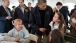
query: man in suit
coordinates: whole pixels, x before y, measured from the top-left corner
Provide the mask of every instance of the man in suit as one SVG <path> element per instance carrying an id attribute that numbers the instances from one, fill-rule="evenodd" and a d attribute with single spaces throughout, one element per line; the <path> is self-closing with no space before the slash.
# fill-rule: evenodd
<path id="1" fill-rule="evenodd" d="M 58 9 L 58 13 L 59 12 L 63 14 L 66 25 L 68 26 L 68 9 L 65 5 L 64 7 L 61 2 L 57 2 L 56 5 Z"/>
<path id="2" fill-rule="evenodd" d="M 28 14 L 29 18 L 33 10 L 33 7 L 31 6 L 31 2 L 28 2 L 28 3 L 29 15 Z M 31 28 L 29 23 L 28 26 L 29 33 L 35 34 L 33 33 L 35 33 L 33 29 L 32 30 L 32 26 Z"/>
<path id="3" fill-rule="evenodd" d="M 32 5 L 31 7 L 31 2 L 28 3 L 28 8 L 30 12 L 30 14 L 33 9 Z"/>
<path id="4" fill-rule="evenodd" d="M 32 5 L 31 7 L 31 2 L 28 3 L 29 14 L 30 12 L 29 17 L 30 15 L 32 12 L 31 12 L 33 9 Z"/>
<path id="5" fill-rule="evenodd" d="M 29 11 L 27 7 L 24 3 L 24 0 L 18 0 L 19 4 L 19 6 L 15 9 L 14 18 L 17 19 L 18 18 L 22 20 L 25 27 L 28 29 L 28 17 Z"/>
<path id="6" fill-rule="evenodd" d="M 9 0 L 2 0 L 2 5 L 0 7 L 0 33 L 7 33 L 12 27 L 11 28 L 12 24 L 11 20 L 12 16 L 11 18 L 11 12 L 9 8 L 8 7 L 10 3 Z"/>
<path id="7" fill-rule="evenodd" d="M 14 21 L 14 14 L 16 7 L 17 6 L 12 6 L 12 18 Z"/>
<path id="8" fill-rule="evenodd" d="M 31 16 L 30 14 L 30 19 L 29 19 L 31 27 L 34 29 L 38 37 L 37 43 L 47 43 L 48 41 L 48 37 L 50 30 L 51 32 L 51 26 L 50 28 L 49 24 L 51 21 L 53 17 L 53 11 L 51 7 L 47 5 L 47 4 L 46 0 L 38 0 L 38 6 L 36 6 L 32 12 Z M 42 41 L 42 37 L 43 35 L 43 39 Z"/>

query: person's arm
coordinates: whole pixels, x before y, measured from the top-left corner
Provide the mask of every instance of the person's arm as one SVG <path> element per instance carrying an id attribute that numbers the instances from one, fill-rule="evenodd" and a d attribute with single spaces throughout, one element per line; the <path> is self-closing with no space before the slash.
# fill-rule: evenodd
<path id="1" fill-rule="evenodd" d="M 4 16 L 0 16 L 0 21 L 6 21 L 6 17 Z"/>
<path id="2" fill-rule="evenodd" d="M 11 41 L 15 42 L 15 38 L 13 37 L 8 36 L 4 36 L 4 40 L 7 41 Z"/>
<path id="3" fill-rule="evenodd" d="M 48 10 L 52 11 L 50 13 L 50 21 L 52 21 L 54 15 L 53 10 L 50 6 L 50 9 Z"/>
<path id="4" fill-rule="evenodd" d="M 13 34 L 14 31 L 12 30 L 10 31 L 9 31 L 7 35 L 4 36 L 4 40 L 7 41 L 15 41 L 15 37 L 14 39 Z"/>
<path id="5" fill-rule="evenodd" d="M 37 31 L 39 31 L 39 26 L 36 25 L 34 14 L 35 13 L 34 8 L 32 12 L 32 13 L 29 18 L 29 23 L 32 28 Z"/>

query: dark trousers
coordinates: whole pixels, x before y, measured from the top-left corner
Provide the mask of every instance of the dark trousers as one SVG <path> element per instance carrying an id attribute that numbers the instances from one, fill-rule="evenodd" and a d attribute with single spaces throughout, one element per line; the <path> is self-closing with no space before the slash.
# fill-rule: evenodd
<path id="1" fill-rule="evenodd" d="M 28 31 L 28 23 L 23 22 L 23 24 Z"/>
<path id="2" fill-rule="evenodd" d="M 37 43 L 48 43 L 49 37 L 49 35 L 46 35 L 44 32 L 42 36 L 37 35 L 38 38 Z M 42 37 L 43 35 L 43 39 Z"/>

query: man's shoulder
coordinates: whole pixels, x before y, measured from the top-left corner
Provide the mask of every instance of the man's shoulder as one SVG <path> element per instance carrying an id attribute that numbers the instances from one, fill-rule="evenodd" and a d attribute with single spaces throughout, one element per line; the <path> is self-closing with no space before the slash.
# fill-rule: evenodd
<path id="1" fill-rule="evenodd" d="M 2 7 L 4 6 L 0 6 L 0 9 L 4 8 Z"/>
<path id="2" fill-rule="evenodd" d="M 38 6 L 36 6 L 32 9 L 32 13 L 36 13 L 34 12 L 38 10 Z"/>
<path id="3" fill-rule="evenodd" d="M 46 9 L 51 11 L 52 9 L 52 7 L 47 5 Z"/>
<path id="4" fill-rule="evenodd" d="M 63 6 L 62 9 L 67 9 L 65 10 L 69 9 L 65 6 Z"/>
<path id="5" fill-rule="evenodd" d="M 47 5 L 48 8 L 53 8 L 51 6 Z"/>

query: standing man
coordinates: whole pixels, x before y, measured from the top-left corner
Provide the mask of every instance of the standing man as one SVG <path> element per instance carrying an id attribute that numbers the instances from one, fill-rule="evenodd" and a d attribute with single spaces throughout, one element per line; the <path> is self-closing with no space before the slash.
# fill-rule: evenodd
<path id="1" fill-rule="evenodd" d="M 29 17 L 32 12 L 33 8 L 31 5 L 31 2 L 29 2 L 28 5 L 29 13 Z"/>
<path id="2" fill-rule="evenodd" d="M 29 18 L 33 10 L 33 7 L 31 6 L 31 2 L 28 2 L 28 6 L 29 12 Z M 32 26 L 31 28 L 29 23 L 28 26 L 29 33 L 35 34 L 33 33 L 35 33 L 33 29 L 32 30 Z"/>
<path id="3" fill-rule="evenodd" d="M 2 0 L 2 5 L 0 7 L 0 33 L 7 33 L 11 28 L 12 30 L 12 24 L 11 20 L 12 16 L 11 18 L 11 12 L 9 8 L 8 7 L 10 3 L 9 0 Z"/>
<path id="4" fill-rule="evenodd" d="M 50 26 L 49 25 L 50 21 L 51 22 L 53 15 L 53 11 L 51 7 L 47 5 L 47 4 L 46 0 L 38 0 L 38 6 L 35 7 L 30 17 L 30 21 L 29 19 L 31 27 L 35 30 L 38 37 L 38 39 L 37 43 L 47 43 L 48 41 L 48 37 L 49 33 L 51 30 Z M 43 35 L 43 39 L 42 41 L 42 37 Z"/>
<path id="5" fill-rule="evenodd" d="M 33 9 L 32 5 L 31 7 L 31 2 L 28 3 L 28 9 L 29 7 L 30 12 L 30 14 Z"/>
<path id="6" fill-rule="evenodd" d="M 16 7 L 17 6 L 12 6 L 12 19 L 14 19 L 14 14 Z"/>
<path id="7" fill-rule="evenodd" d="M 29 12 L 28 14 L 29 11 L 25 4 L 24 5 L 24 0 L 18 0 L 19 4 L 19 5 L 16 9 L 14 14 L 14 18 L 17 19 L 18 18 L 22 20 L 25 27 L 28 29 L 28 16 Z"/>
<path id="8" fill-rule="evenodd" d="M 63 14 L 66 25 L 68 26 L 68 9 L 65 5 L 64 7 L 61 2 L 57 2 L 56 5 L 58 9 L 58 13 L 59 12 Z"/>

